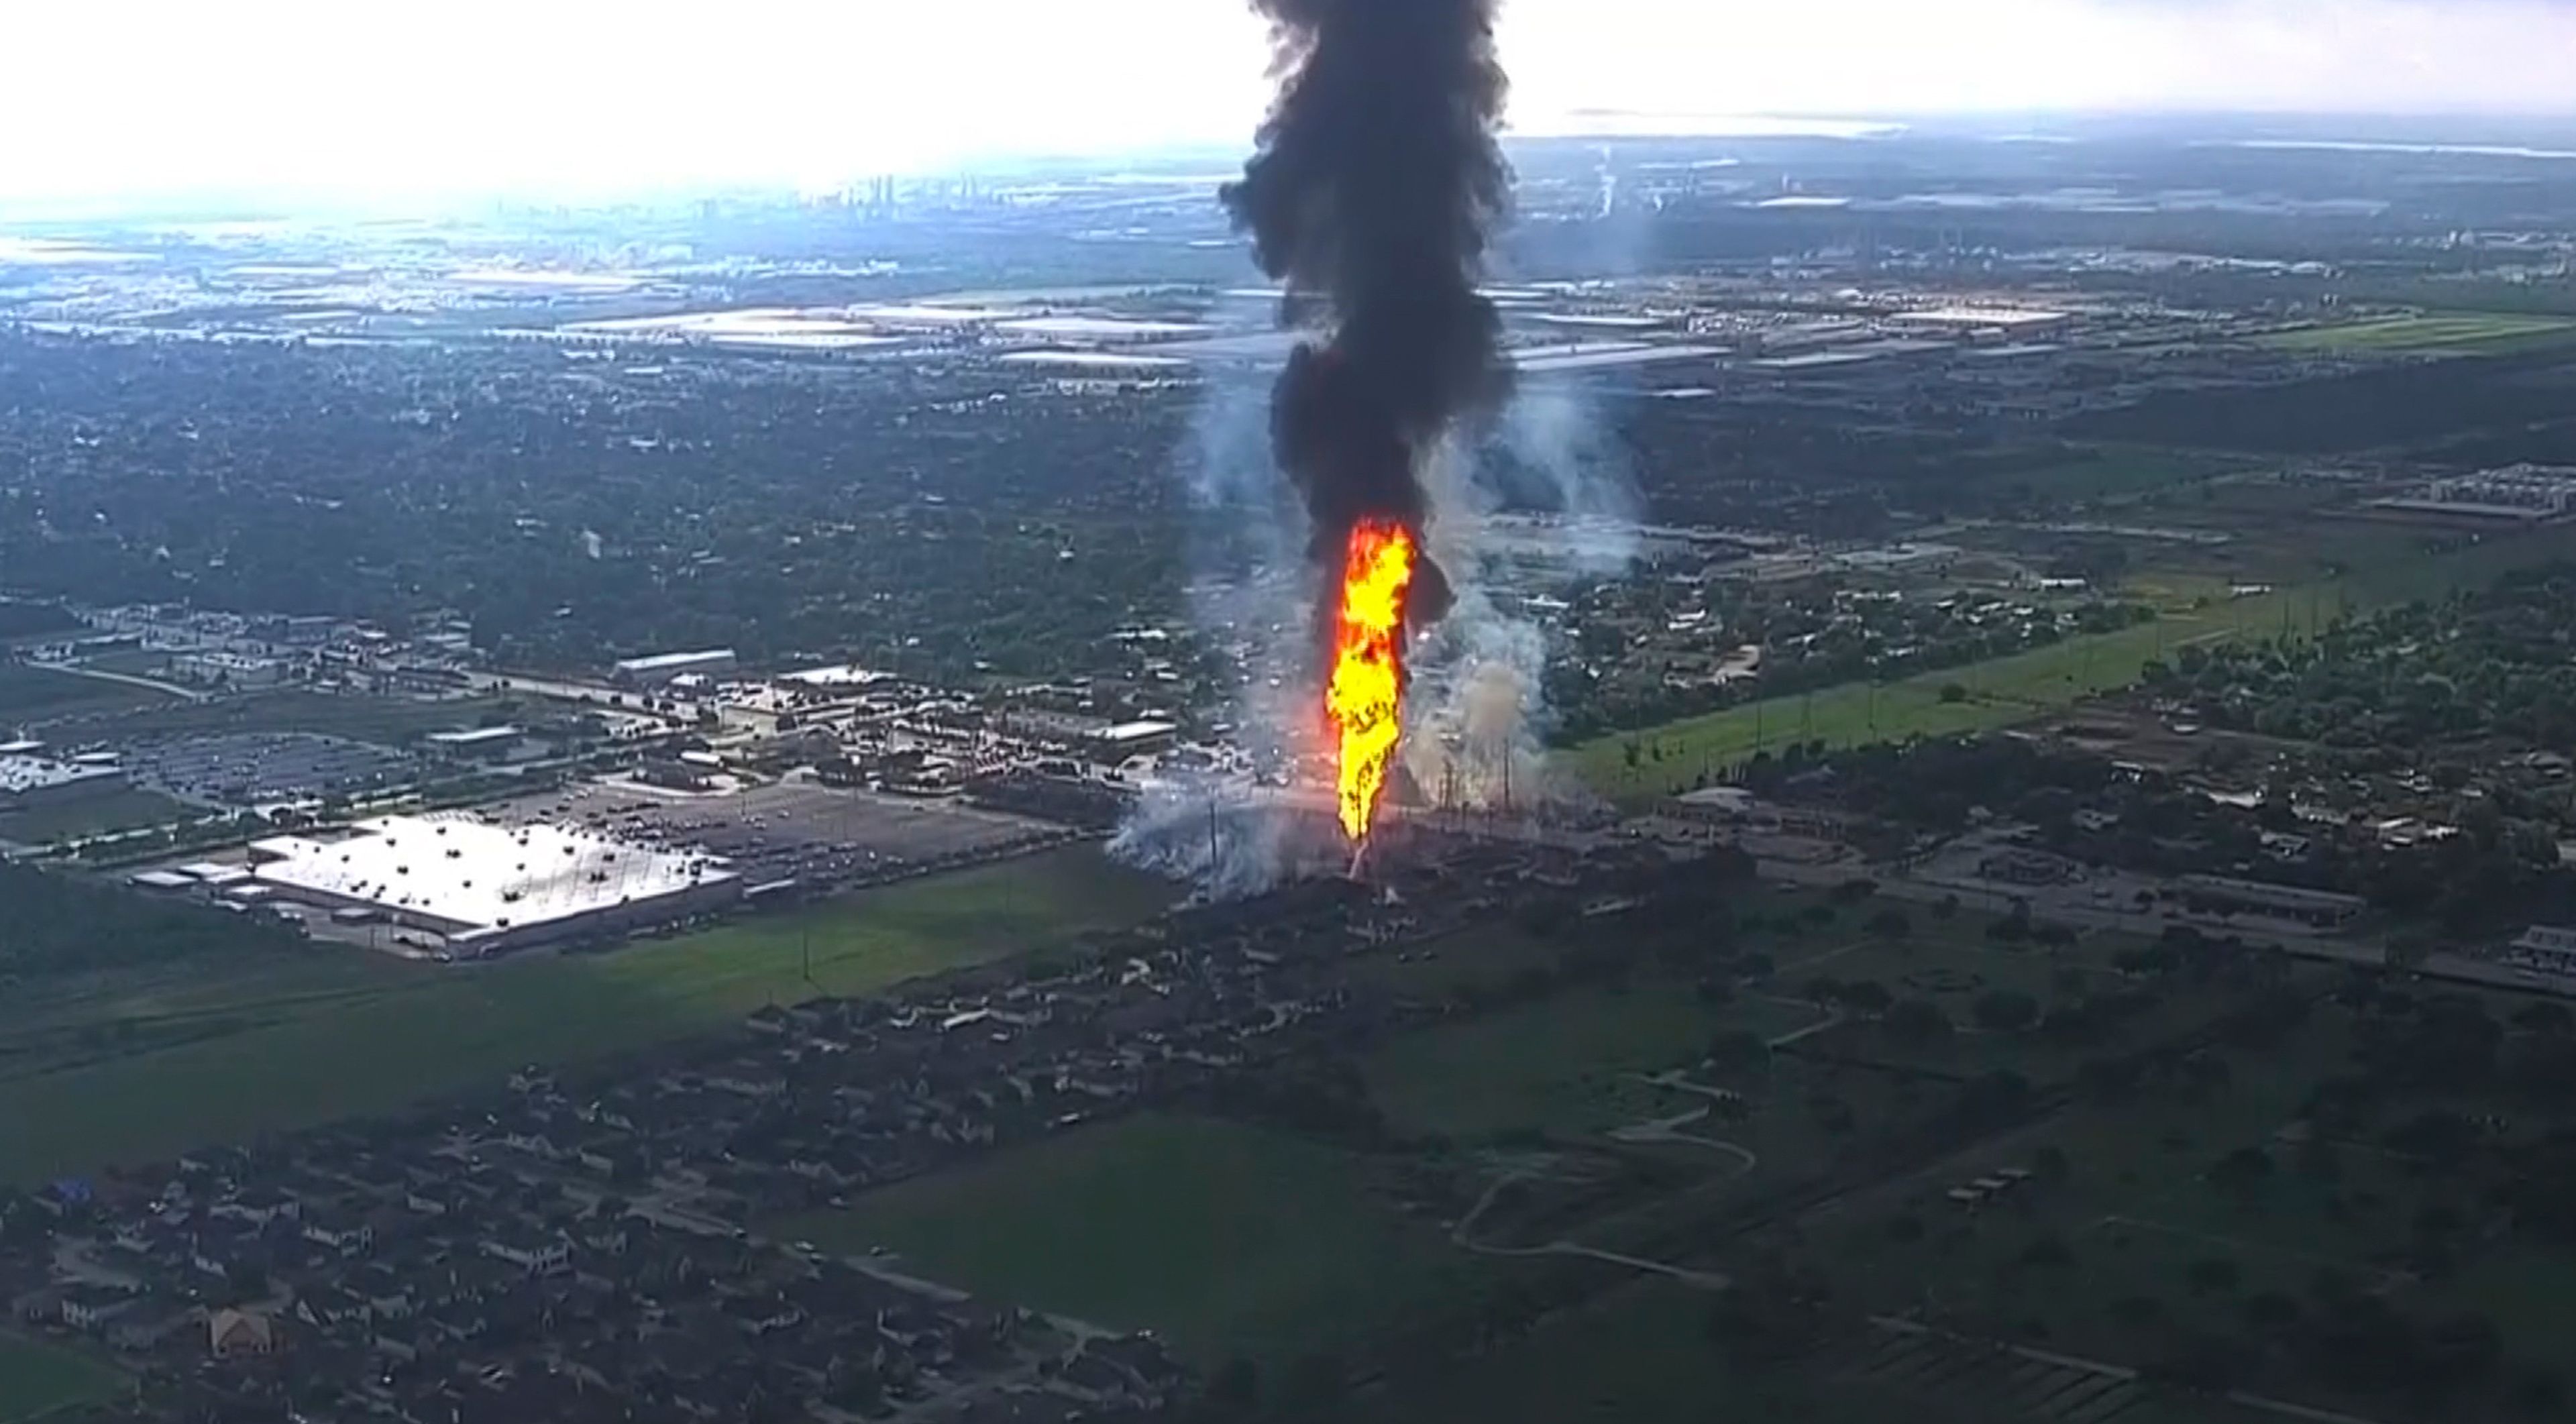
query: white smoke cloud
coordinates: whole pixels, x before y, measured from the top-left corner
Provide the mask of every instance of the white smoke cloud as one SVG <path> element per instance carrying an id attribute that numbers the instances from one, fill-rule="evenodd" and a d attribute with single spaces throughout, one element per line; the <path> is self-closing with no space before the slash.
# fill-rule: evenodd
<path id="1" fill-rule="evenodd" d="M 1413 648 L 1404 765 L 1433 806 L 1489 811 L 1527 812 L 1583 796 L 1578 786 L 1551 771 L 1544 743 L 1553 718 L 1543 696 L 1548 640 L 1537 623 L 1511 612 L 1499 592 L 1491 528 L 1505 497 L 1493 470 L 1453 440 L 1425 474 L 1434 505 L 1429 540 L 1458 597 L 1454 609 Z M 1635 559 L 1640 499 L 1623 453 L 1604 431 L 1595 397 L 1582 385 L 1551 382 L 1524 386 L 1516 392 L 1493 435 L 1512 468 L 1514 504 L 1535 504 L 1548 517 L 1547 536 L 1556 562 L 1571 576 L 1617 574 Z"/>

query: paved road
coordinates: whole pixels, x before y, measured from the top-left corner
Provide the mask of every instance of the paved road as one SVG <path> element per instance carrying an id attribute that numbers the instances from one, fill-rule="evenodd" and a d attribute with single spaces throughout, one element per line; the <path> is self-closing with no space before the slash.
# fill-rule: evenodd
<path id="1" fill-rule="evenodd" d="M 190 702 L 202 702 L 210 699 L 210 693 L 176 683 L 71 664 L 44 664 L 50 669 L 90 679 L 133 686 L 171 695 Z"/>
<path id="2" fill-rule="evenodd" d="M 1473 1227 L 1505 1188 L 1531 1175 L 1526 1169 L 1500 1174 L 1487 1188 L 1467 1214 L 1452 1228 L 1452 1243 L 1472 1253 L 1489 1256 L 1519 1258 L 1551 1256 L 1577 1256 L 1626 1267 L 1645 1273 L 1662 1275 L 1703 1291 L 1722 1291 L 1732 1286 L 1731 1278 L 1722 1273 L 1685 1267 L 1594 1247 L 1562 1239 L 1525 1247 L 1504 1247 L 1476 1241 L 1472 1238 Z"/>

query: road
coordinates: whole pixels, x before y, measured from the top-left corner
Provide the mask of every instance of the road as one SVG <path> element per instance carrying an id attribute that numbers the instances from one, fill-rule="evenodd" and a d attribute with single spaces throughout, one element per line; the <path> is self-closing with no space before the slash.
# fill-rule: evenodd
<path id="1" fill-rule="evenodd" d="M 68 663 L 43 665 L 53 670 L 91 679 L 137 687 L 177 697 L 190 702 L 209 701 L 210 693 L 179 684 L 135 675 L 112 672 Z"/>
<path id="2" fill-rule="evenodd" d="M 1499 1174 L 1451 1232 L 1452 1243 L 1474 1254 L 1511 1258 L 1554 1256 L 1582 1257 L 1666 1277 L 1703 1291 L 1723 1291 L 1732 1284 L 1731 1278 L 1722 1273 L 1685 1267 L 1594 1247 L 1561 1239 L 1524 1247 L 1506 1247 L 1475 1241 L 1471 1234 L 1476 1223 L 1506 1188 L 1533 1175 L 1526 1169 Z"/>

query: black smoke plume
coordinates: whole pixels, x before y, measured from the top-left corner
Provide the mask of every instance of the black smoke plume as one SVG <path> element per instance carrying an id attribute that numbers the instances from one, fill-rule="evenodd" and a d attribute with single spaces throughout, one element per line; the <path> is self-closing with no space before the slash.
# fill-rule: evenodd
<path id="1" fill-rule="evenodd" d="M 1460 417 L 1491 410 L 1509 391 L 1497 312 L 1477 289 L 1491 232 L 1503 213 L 1511 179 L 1495 138 L 1507 87 L 1493 44 L 1494 0 L 1253 0 L 1273 25 L 1280 90 L 1243 177 L 1222 193 L 1237 228 L 1252 235 L 1260 267 L 1286 285 L 1282 322 L 1320 332 L 1293 354 L 1273 394 L 1273 441 L 1277 458 L 1302 495 L 1314 524 L 1313 558 L 1337 578 L 1351 526 L 1369 516 L 1398 520 L 1419 534 L 1430 513 L 1420 463 Z M 1440 617 L 1450 600 L 1446 580 L 1426 558 L 1417 571 L 1410 608 L 1417 623 Z"/>

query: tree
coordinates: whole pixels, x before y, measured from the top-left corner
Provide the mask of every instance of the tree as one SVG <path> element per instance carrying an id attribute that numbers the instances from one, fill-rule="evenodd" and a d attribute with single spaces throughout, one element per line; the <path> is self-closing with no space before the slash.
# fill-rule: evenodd
<path id="1" fill-rule="evenodd" d="M 2421 935 L 2401 932 L 2390 937 L 2383 947 L 2383 964 L 2393 971 L 2408 972 L 2420 970 L 2431 952 L 2431 943 Z"/>
<path id="2" fill-rule="evenodd" d="M 1960 898 L 1955 894 L 1946 894 L 1932 905 L 1932 912 L 1936 919 L 1948 920 L 1955 917 L 1961 906 Z"/>
<path id="3" fill-rule="evenodd" d="M 2301 1176 L 2313 1181 L 2331 1183 L 2342 1179 L 2342 1163 L 2340 1153 L 2332 1141 L 2312 1133 L 2298 1145 L 2294 1165 Z"/>
<path id="4" fill-rule="evenodd" d="M 2270 1181 L 2275 1171 L 2274 1163 L 2268 1154 L 2256 1147 L 2243 1147 L 2226 1154 L 2208 1170 L 2207 1178 L 2213 1186 L 2239 1196 L 2249 1196 Z"/>
<path id="5" fill-rule="evenodd" d="M 2130 1295 L 2114 1301 L 2108 1310 L 2114 1320 L 2130 1329 L 2142 1329 L 2162 1318 L 2164 1311 L 2163 1303 L 2155 1297 L 2143 1295 Z"/>
<path id="6" fill-rule="evenodd" d="M 1909 917 L 1900 909 L 1890 907 L 1872 916 L 1863 926 L 1866 931 L 1876 937 L 1891 940 L 1902 940 L 1909 936 L 1911 927 Z"/>
<path id="7" fill-rule="evenodd" d="M 1750 1031 L 1738 1029 L 1720 1033 L 1711 1042 L 1708 1052 L 1708 1062 L 1713 1070 L 1730 1075 L 1742 1075 L 1761 1068 L 1768 1063 L 1770 1052 L 1766 1041 Z"/>
<path id="8" fill-rule="evenodd" d="M 2554 1037 L 2565 1037 L 2576 1031 L 2576 1015 L 2564 1004 L 2555 1000 L 2538 1000 L 2518 1011 L 2511 1019 L 2515 1026 L 2528 1032 Z"/>
<path id="9" fill-rule="evenodd" d="M 1910 997 L 1891 1004 L 1882 1021 L 1882 1029 L 1890 1039 L 1899 1043 L 1917 1046 L 1946 1037 L 1953 1031 L 1953 1025 L 1936 1003 L 1924 998 Z"/>
<path id="10" fill-rule="evenodd" d="M 1239 1356 L 1228 1360 L 1210 1377 L 1207 1392 L 1209 1400 L 1231 1411 L 1248 1412 L 1257 1405 L 1259 1383 L 1256 1368 L 1250 1360 Z"/>
<path id="11" fill-rule="evenodd" d="M 2298 1321 L 2301 1311 L 2298 1301 L 2293 1297 L 2277 1291 L 2267 1291 L 2250 1296 L 2243 1303 L 2242 1310 L 2249 1325 L 2264 1333 L 2276 1333 L 2285 1330 Z"/>
<path id="12" fill-rule="evenodd" d="M 2233 1291 L 2241 1281 L 2241 1271 L 2234 1259 L 2219 1257 L 2197 1259 L 2186 1268 L 2186 1279 L 2192 1294 L 2203 1295 Z"/>
<path id="13" fill-rule="evenodd" d="M 1946 704 L 1955 704 L 1965 702 L 1970 694 L 1968 688 L 1961 683 L 1953 681 L 1942 684 L 1938 694 L 1941 701 Z"/>
<path id="14" fill-rule="evenodd" d="M 2063 1183 L 2070 1174 L 2071 1167 L 2067 1153 L 2060 1147 L 2053 1143 L 2040 1146 L 2032 1155 L 2031 1166 L 2036 1179 L 2047 1184 Z"/>
<path id="15" fill-rule="evenodd" d="M 1347 1381 L 1341 1361 L 1328 1353 L 1318 1353 L 1301 1357 L 1291 1366 L 1282 1386 L 1281 1405 L 1293 1416 L 1330 1417 L 1347 1393 Z"/>
<path id="16" fill-rule="evenodd" d="M 2038 1021 L 2040 1010 L 2038 1003 L 2029 995 L 2015 991 L 1996 990 L 1980 996 L 1973 1007 L 1973 1012 L 1979 1025 L 1990 1032 L 2017 1033 L 2027 1030 Z"/>
<path id="17" fill-rule="evenodd" d="M 2552 1416 L 2560 1411 L 2566 1396 L 2565 1378 L 2555 1366 L 2540 1364 L 2524 1366 L 2519 1372 L 2513 1388 L 2515 1402 L 2525 1413 L 2538 1417 Z"/>
<path id="18" fill-rule="evenodd" d="M 1856 980 L 1843 985 L 1839 1001 L 1853 1012 L 1869 1017 L 1881 1016 L 1893 1005 L 1894 997 L 1885 985 L 1874 980 Z"/>
<path id="19" fill-rule="evenodd" d="M 2074 1256 L 2070 1246 L 2061 1235 L 2050 1231 L 2034 1239 L 2022 1251 L 2020 1258 L 2025 1264 L 2037 1267 L 2060 1268 L 2074 1264 Z"/>

